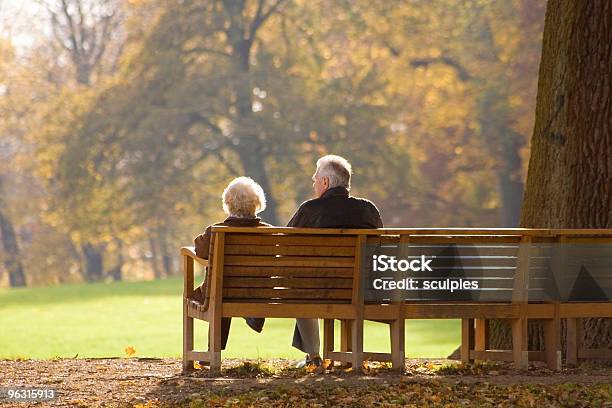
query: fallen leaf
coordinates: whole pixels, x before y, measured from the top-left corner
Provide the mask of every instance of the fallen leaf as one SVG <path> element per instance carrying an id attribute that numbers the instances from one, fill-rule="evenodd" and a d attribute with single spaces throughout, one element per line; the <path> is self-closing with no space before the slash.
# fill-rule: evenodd
<path id="1" fill-rule="evenodd" d="M 136 353 L 136 350 L 131 346 L 127 346 L 124 350 L 127 356 L 130 357 Z"/>

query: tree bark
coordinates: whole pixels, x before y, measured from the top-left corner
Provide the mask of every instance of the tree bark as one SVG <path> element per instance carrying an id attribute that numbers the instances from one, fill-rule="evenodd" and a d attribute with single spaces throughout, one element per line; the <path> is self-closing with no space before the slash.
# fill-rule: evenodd
<path id="1" fill-rule="evenodd" d="M 21 287 L 26 286 L 26 281 L 22 263 L 21 262 L 20 253 L 14 228 L 11 220 L 9 216 L 4 198 L 3 183 L 2 177 L 0 174 L 0 234 L 2 239 L 2 243 L 5 254 L 4 265 L 9 275 L 9 285 L 12 287 Z"/>
<path id="2" fill-rule="evenodd" d="M 612 2 L 608 0 L 577 1 L 569 0 L 549 0 L 546 15 L 538 89 L 536 116 L 527 181 L 520 226 L 536 228 L 612 228 Z M 588 348 L 611 348 L 612 319 L 587 319 L 585 326 L 584 346 Z M 509 339 L 497 326 L 490 331 L 495 332 L 492 340 L 507 344 Z M 538 344 L 531 344 L 534 337 L 530 335 L 530 349 L 537 349 Z"/>

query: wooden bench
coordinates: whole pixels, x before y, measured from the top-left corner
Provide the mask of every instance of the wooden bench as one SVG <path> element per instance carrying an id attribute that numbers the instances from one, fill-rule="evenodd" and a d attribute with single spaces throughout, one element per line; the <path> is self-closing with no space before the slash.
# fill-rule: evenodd
<path id="1" fill-rule="evenodd" d="M 222 317 L 323 318 L 323 358 L 350 364 L 359 371 L 364 360 L 391 362 L 394 369 L 402 369 L 404 364 L 404 319 L 462 318 L 461 356 L 463 361 L 487 359 L 512 361 L 519 367 L 526 367 L 529 360 L 543 360 L 552 368 L 559 368 L 561 359 L 559 339 L 560 318 L 569 318 L 568 362 L 581 357 L 607 356 L 606 350 L 580 352 L 578 319 L 588 317 L 612 317 L 612 302 L 592 302 L 526 301 L 528 293 L 548 290 L 548 281 L 539 264 L 548 256 L 545 251 L 546 243 L 583 241 L 612 242 L 612 230 L 490 229 L 392 229 L 362 230 L 358 229 L 254 228 L 214 227 L 209 261 L 196 257 L 192 247 L 181 248 L 184 263 L 183 336 L 183 369 L 192 370 L 194 360 L 209 362 L 212 373 L 219 372 L 221 363 L 221 344 L 220 323 Z M 416 299 L 397 301 L 366 302 L 361 274 L 365 248 L 380 245 L 389 246 L 406 244 L 423 254 L 446 247 L 451 255 L 439 259 L 444 270 L 445 262 L 460 262 L 464 278 L 476 277 L 491 283 L 478 300 L 459 298 L 447 301 Z M 363 350 L 363 320 L 375 320 L 389 323 L 390 353 L 370 353 Z M 509 319 L 512 327 L 513 350 L 489 350 L 487 323 L 489 319 Z M 545 351 L 527 351 L 527 322 L 530 318 L 544 321 Z M 202 303 L 193 299 L 194 283 L 194 262 L 203 265 L 209 272 L 207 299 Z M 209 351 L 193 351 L 193 318 L 209 321 Z M 340 319 L 340 350 L 334 350 L 334 322 Z M 608 269 L 602 271 L 609 285 L 612 272 Z M 453 276 L 453 264 L 449 264 L 448 276 Z M 504 293 L 508 299 L 500 301 L 498 295 Z"/>

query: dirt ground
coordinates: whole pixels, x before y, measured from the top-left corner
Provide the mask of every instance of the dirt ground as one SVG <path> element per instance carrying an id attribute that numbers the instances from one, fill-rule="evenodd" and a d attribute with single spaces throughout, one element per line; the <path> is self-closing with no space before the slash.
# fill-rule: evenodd
<path id="1" fill-rule="evenodd" d="M 510 364 L 498 363 L 463 365 L 451 360 L 407 360 L 405 370 L 401 375 L 390 371 L 387 367 L 376 363 L 366 364 L 366 373 L 357 375 L 349 369 L 330 367 L 322 373 L 311 373 L 293 369 L 294 361 L 280 360 L 269 361 L 224 360 L 222 376 L 210 379 L 205 368 L 188 375 L 181 375 L 181 362 L 176 359 L 154 359 L 131 358 L 123 359 L 0 360 L 0 387 L 55 388 L 59 397 L 53 401 L 27 402 L 0 401 L 0 408 L 11 406 L 88 407 L 179 406 L 204 394 L 219 393 L 226 395 L 237 395 L 255 390 L 298 386 L 302 387 L 326 385 L 353 388 L 378 384 L 386 386 L 401 383 L 427 384 L 432 382 L 444 384 L 549 384 L 575 383 L 585 385 L 612 383 L 612 366 L 586 363 L 577 368 L 567 368 L 555 373 L 540 365 L 533 364 L 528 371 L 515 371 Z"/>

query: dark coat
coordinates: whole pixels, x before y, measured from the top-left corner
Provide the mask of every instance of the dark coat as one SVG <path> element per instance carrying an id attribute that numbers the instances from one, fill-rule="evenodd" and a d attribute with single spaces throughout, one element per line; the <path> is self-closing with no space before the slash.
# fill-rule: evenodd
<path id="1" fill-rule="evenodd" d="M 201 258 L 208 259 L 210 249 L 211 233 L 211 226 L 224 226 L 245 227 L 272 226 L 264 222 L 258 217 L 250 218 L 244 218 L 232 217 L 230 216 L 222 222 L 208 226 L 203 233 L 197 236 L 194 240 L 196 255 Z"/>
<path id="2" fill-rule="evenodd" d="M 309 200 L 303 203 L 288 223 L 288 227 L 336 228 L 382 228 L 383 224 L 377 207 L 371 201 L 361 198 L 353 197 L 349 195 L 349 191 L 343 187 L 335 187 L 328 190 L 319 198 Z"/>

